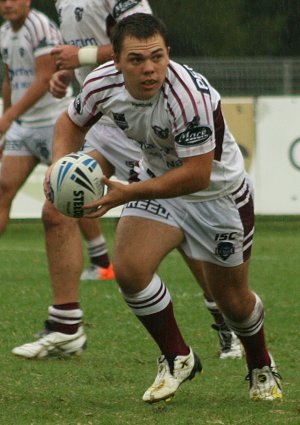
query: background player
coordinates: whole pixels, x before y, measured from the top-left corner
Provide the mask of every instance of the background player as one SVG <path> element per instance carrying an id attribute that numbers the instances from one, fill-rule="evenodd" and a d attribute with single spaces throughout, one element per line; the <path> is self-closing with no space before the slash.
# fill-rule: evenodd
<path id="1" fill-rule="evenodd" d="M 62 100 L 53 98 L 48 91 L 50 78 L 57 68 L 53 57 L 50 53 L 53 47 L 62 41 L 57 26 L 43 14 L 35 10 L 30 10 L 30 0 L 0 0 L 0 13 L 6 22 L 1 26 L 0 39 L 0 50 L 4 65 L 4 76 L 2 89 L 3 105 L 3 114 L 0 120 L 0 136 L 5 135 L 5 140 L 0 173 L 0 235 L 4 232 L 8 223 L 11 204 L 16 194 L 34 168 L 39 163 L 51 164 L 52 149 L 53 127 L 58 116 L 65 108 L 70 100 L 70 96 Z"/>

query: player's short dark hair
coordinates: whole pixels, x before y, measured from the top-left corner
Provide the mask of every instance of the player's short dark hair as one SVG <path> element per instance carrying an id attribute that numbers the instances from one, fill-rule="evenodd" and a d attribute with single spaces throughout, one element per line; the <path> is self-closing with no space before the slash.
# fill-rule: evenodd
<path id="1" fill-rule="evenodd" d="M 112 37 L 112 43 L 114 52 L 117 56 L 121 53 L 123 42 L 126 36 L 130 36 L 136 38 L 140 40 L 147 39 L 157 34 L 161 35 L 167 47 L 168 45 L 168 41 L 167 30 L 165 24 L 158 18 L 152 15 L 143 13 L 135 13 L 124 18 L 119 22 L 116 25 L 113 30 Z"/>

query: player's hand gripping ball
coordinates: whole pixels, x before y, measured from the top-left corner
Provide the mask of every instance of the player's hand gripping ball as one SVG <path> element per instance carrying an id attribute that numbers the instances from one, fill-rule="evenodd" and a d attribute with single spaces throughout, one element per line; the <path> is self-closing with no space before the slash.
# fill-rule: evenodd
<path id="1" fill-rule="evenodd" d="M 93 211 L 92 209 L 82 209 L 83 205 L 87 204 L 103 196 L 104 192 L 104 186 L 101 180 L 103 173 L 100 166 L 97 161 L 90 156 L 82 153 L 72 153 L 61 158 L 56 162 L 51 171 L 50 178 L 50 183 L 51 199 L 55 207 L 63 214 L 70 217 L 79 218 Z"/>

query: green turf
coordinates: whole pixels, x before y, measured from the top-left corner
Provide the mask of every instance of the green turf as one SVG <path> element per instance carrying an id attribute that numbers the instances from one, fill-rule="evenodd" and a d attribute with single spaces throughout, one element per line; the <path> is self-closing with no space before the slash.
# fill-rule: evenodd
<path id="1" fill-rule="evenodd" d="M 64 360 L 29 361 L 15 358 L 10 352 L 13 347 L 33 339 L 33 334 L 40 329 L 47 315 L 47 308 L 51 301 L 51 293 L 47 270 L 42 227 L 38 221 L 12 221 L 0 242 L 1 286 L 0 356 L 1 374 L 0 397 L 0 424 L 11 425 L 182 425 L 204 424 L 215 425 L 254 425 L 300 424 L 300 378 L 298 357 L 300 350 L 300 324 L 299 301 L 300 266 L 299 262 L 300 240 L 300 217 L 258 217 L 251 270 L 252 287 L 259 293 L 265 303 L 266 315 L 265 327 L 270 350 L 273 354 L 284 378 L 284 400 L 280 402 L 251 402 L 248 398 L 248 384 L 244 379 L 246 370 L 243 360 L 219 361 L 217 354 L 218 345 L 215 332 L 210 328 L 211 320 L 204 306 L 201 294 L 177 252 L 172 253 L 162 264 L 160 272 L 171 292 L 178 321 L 186 339 L 200 356 L 204 366 L 204 373 L 196 379 L 183 385 L 172 402 L 149 405 L 142 402 L 141 397 L 144 391 L 152 382 L 156 374 L 155 360 L 158 354 L 157 348 L 124 303 L 114 282 L 86 282 L 81 285 L 81 303 L 85 313 L 85 325 L 88 336 L 88 349 L 81 357 Z M 112 248 L 115 224 L 114 219 L 104 219 L 103 229 Z"/>

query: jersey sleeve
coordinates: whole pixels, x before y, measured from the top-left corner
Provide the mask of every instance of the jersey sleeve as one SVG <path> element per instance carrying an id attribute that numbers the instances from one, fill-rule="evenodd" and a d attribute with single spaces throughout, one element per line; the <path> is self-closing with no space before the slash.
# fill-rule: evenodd
<path id="1" fill-rule="evenodd" d="M 167 106 L 172 126 L 176 152 L 180 158 L 199 155 L 207 153 L 215 149 L 215 136 L 213 107 L 210 90 L 206 81 L 202 79 L 199 74 L 192 74 L 186 69 L 178 67 L 176 68 L 170 65 L 170 80 L 166 79 L 169 86 L 169 100 Z"/>
<path id="2" fill-rule="evenodd" d="M 50 53 L 54 46 L 62 43 L 62 38 L 57 26 L 44 15 L 33 11 L 29 16 L 28 20 L 26 23 L 32 42 L 34 56 L 37 57 Z"/>
<path id="3" fill-rule="evenodd" d="M 101 89 L 95 86 L 94 81 L 90 81 L 88 76 L 83 86 L 81 91 L 70 104 L 68 108 L 68 113 L 70 118 L 74 123 L 80 127 L 90 127 L 102 117 L 103 113 L 101 109 Z"/>

